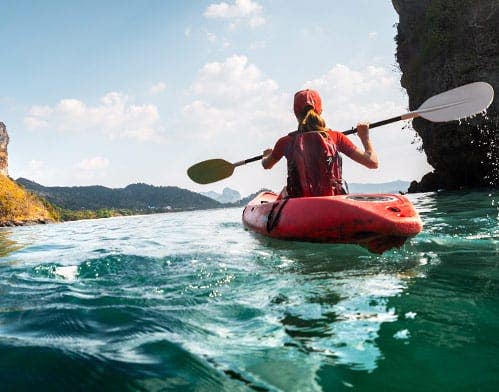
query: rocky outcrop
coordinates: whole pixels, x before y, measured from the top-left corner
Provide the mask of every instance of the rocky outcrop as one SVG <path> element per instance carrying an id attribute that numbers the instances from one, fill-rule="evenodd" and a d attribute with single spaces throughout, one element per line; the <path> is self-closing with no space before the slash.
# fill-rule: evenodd
<path id="1" fill-rule="evenodd" d="M 8 175 L 8 155 L 7 148 L 9 141 L 9 136 L 5 124 L 2 122 L 0 122 L 0 175 L 4 175 L 4 176 Z"/>
<path id="2" fill-rule="evenodd" d="M 391 0 L 399 16 L 397 43 L 397 59 L 402 72 L 401 83 L 408 93 L 410 110 L 414 110 L 430 96 L 467 83 L 478 81 L 489 82 L 499 93 L 499 0 Z M 414 192 L 499 186 L 499 99 L 495 98 L 486 115 L 460 122 L 433 123 L 420 118 L 413 120 L 413 126 L 420 137 L 429 164 L 434 167 L 434 171 L 425 175 L 420 182 L 414 181 L 408 191 Z"/>
<path id="3" fill-rule="evenodd" d="M 39 223 L 46 223 L 58 221 L 59 218 L 57 213 L 50 204 L 31 193 L 27 191 L 9 178 L 10 177 L 0 175 L 0 226 L 14 226 Z"/>
<path id="4" fill-rule="evenodd" d="M 8 155 L 7 148 L 9 141 L 9 136 L 5 124 L 0 121 L 0 226 L 13 226 L 40 223 L 56 222 L 59 218 L 57 213 L 50 204 L 24 189 L 8 177 Z"/>

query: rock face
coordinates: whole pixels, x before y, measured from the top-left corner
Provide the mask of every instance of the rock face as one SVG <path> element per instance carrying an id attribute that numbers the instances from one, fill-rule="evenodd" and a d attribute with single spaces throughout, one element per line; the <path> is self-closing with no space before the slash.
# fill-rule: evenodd
<path id="1" fill-rule="evenodd" d="M 499 0 L 391 0 L 399 16 L 397 43 L 397 59 L 402 73 L 401 84 L 408 92 L 410 110 L 414 110 L 430 96 L 470 82 L 483 81 L 490 83 L 499 93 Z M 455 189 L 499 186 L 499 99 L 495 98 L 486 115 L 460 122 L 433 123 L 420 118 L 413 120 L 413 126 L 422 141 L 422 147 L 427 156 L 428 163 L 434 167 L 434 172 L 426 174 L 419 183 L 412 181 L 409 192 L 433 191 L 440 189 Z"/>
<path id="2" fill-rule="evenodd" d="M 40 223 L 47 223 L 59 220 L 57 212 L 46 202 L 35 195 L 27 191 L 16 183 L 6 176 L 0 176 L 0 227 L 5 226 L 13 226 Z"/>
<path id="3" fill-rule="evenodd" d="M 0 175 L 8 175 L 8 156 L 7 147 L 9 142 L 9 138 L 5 124 L 2 122 L 0 122 Z"/>
<path id="4" fill-rule="evenodd" d="M 8 177 L 8 158 L 7 147 L 9 142 L 9 138 L 5 124 L 0 121 L 0 227 L 5 226 L 23 225 L 27 224 L 55 222 L 59 219 L 57 212 L 48 203 L 27 191 Z"/>

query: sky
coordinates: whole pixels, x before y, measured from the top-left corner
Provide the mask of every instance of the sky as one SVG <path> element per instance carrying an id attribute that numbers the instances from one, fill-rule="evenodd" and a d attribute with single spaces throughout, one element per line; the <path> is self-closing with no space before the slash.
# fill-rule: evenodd
<path id="1" fill-rule="evenodd" d="M 292 106 L 293 93 L 304 88 L 317 88 L 323 99 L 323 116 L 329 128 L 346 131 L 360 121 L 377 121 L 408 112 L 408 98 L 400 83 L 400 74 L 395 57 L 396 14 L 389 0 L 319 0 L 309 3 L 288 0 L 112 1 L 81 1 L 45 0 L 19 2 L 0 0 L 0 47 L 3 54 L 0 66 L 0 121 L 5 123 L 9 132 L 9 173 L 12 178 L 24 177 L 47 186 L 99 185 L 120 187 L 139 182 L 160 186 L 176 186 L 195 191 L 219 191 L 228 186 L 246 195 L 263 188 L 280 190 L 287 180 L 284 160 L 268 172 L 258 162 L 239 167 L 229 179 L 207 185 L 194 184 L 185 173 L 189 166 L 205 159 L 220 158 L 233 162 L 252 157 L 273 146 L 278 138 L 296 129 Z M 380 162 L 379 170 L 370 170 L 344 158 L 344 177 L 348 182 L 369 183 L 419 179 L 430 170 L 416 134 L 407 123 L 401 122 L 370 131 Z M 359 137 L 352 135 L 351 140 L 360 147 Z"/>

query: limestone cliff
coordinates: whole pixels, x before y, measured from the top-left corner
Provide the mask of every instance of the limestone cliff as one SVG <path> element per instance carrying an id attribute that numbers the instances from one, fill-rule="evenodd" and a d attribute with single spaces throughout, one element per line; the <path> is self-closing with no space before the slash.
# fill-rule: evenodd
<path id="1" fill-rule="evenodd" d="M 0 226 L 11 226 L 38 223 L 44 223 L 53 222 L 59 220 L 58 215 L 52 207 L 52 206 L 35 195 L 30 193 L 6 176 L 0 174 Z"/>
<path id="2" fill-rule="evenodd" d="M 13 181 L 7 176 L 8 172 L 8 157 L 7 146 L 9 142 L 9 137 L 4 123 L 0 122 L 0 226 L 6 226 L 21 225 L 35 223 L 43 223 L 52 222 L 58 220 L 58 215 L 49 204 L 35 195 L 30 193 Z"/>
<path id="3" fill-rule="evenodd" d="M 391 0 L 399 16 L 397 43 L 397 59 L 402 73 L 401 84 L 408 92 L 410 109 L 414 110 L 427 98 L 435 94 L 470 82 L 483 81 L 490 83 L 499 94 L 499 0 Z M 435 168 L 434 172 L 426 174 L 419 183 L 413 182 L 409 190 L 413 192 L 452 189 L 499 186 L 499 99 L 495 98 L 486 117 L 480 116 L 463 122 L 433 123 L 423 119 L 415 119 L 412 125 L 421 138 L 428 162 Z"/>
<path id="4" fill-rule="evenodd" d="M 8 173 L 8 155 L 7 148 L 9 141 L 9 137 L 5 124 L 2 122 L 0 122 L 0 175 L 7 175 Z"/>

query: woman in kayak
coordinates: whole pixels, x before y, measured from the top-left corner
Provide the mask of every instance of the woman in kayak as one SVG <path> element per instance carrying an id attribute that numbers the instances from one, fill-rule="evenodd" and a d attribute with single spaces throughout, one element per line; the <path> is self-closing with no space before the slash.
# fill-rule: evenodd
<path id="1" fill-rule="evenodd" d="M 353 160 L 369 168 L 374 169 L 378 167 L 378 161 L 376 153 L 369 139 L 369 123 L 361 123 L 357 124 L 357 133 L 365 150 L 362 151 L 354 145 L 350 139 L 340 132 L 334 131 L 326 128 L 325 121 L 321 116 L 322 110 L 322 103 L 319 94 L 314 90 L 307 89 L 297 92 L 294 97 L 294 112 L 298 121 L 298 130 L 280 138 L 276 143 L 274 148 L 265 150 L 263 154 L 262 164 L 265 169 L 270 169 L 285 155 L 288 169 L 287 185 L 280 197 L 288 196 L 293 197 L 328 196 L 346 193 L 343 187 L 341 172 L 341 157 L 339 153 L 343 153 Z"/>

